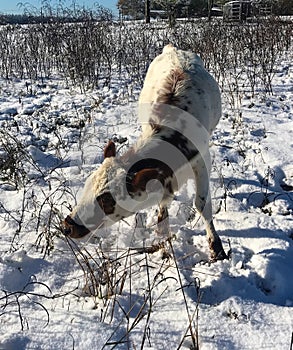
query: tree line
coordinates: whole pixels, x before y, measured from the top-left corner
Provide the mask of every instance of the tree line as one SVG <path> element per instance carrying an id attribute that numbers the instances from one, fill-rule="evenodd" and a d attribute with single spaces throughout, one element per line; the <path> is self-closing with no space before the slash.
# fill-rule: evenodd
<path id="1" fill-rule="evenodd" d="M 220 7 L 230 0 L 118 0 L 116 4 L 121 19 L 145 19 L 148 23 L 152 17 L 168 18 L 171 25 L 174 24 L 176 18 L 187 17 L 201 17 L 210 16 L 212 7 L 217 4 Z M 0 24 L 19 24 L 42 23 L 46 23 L 58 21 L 65 22 L 83 22 L 88 20 L 99 21 L 112 21 L 115 17 L 112 11 L 96 3 L 92 8 L 81 7 L 73 0 L 71 6 L 67 7 L 61 2 L 57 5 L 52 5 L 50 0 L 41 0 L 41 8 L 37 8 L 27 3 L 20 3 L 20 9 L 23 12 L 19 14 L 0 14 Z M 255 0 L 271 4 L 274 15 L 293 15 L 293 0 Z"/>
<path id="2" fill-rule="evenodd" d="M 96 3 L 91 9 L 83 6 L 79 6 L 75 1 L 68 7 L 61 2 L 58 5 L 52 4 L 50 0 L 42 0 L 40 8 L 32 6 L 28 3 L 20 3 L 19 7 L 22 13 L 18 14 L 0 14 L 0 25 L 9 24 L 28 24 L 51 23 L 57 22 L 68 23 L 72 23 L 92 21 L 105 21 L 112 22 L 114 18 L 114 15 L 111 10 Z"/>

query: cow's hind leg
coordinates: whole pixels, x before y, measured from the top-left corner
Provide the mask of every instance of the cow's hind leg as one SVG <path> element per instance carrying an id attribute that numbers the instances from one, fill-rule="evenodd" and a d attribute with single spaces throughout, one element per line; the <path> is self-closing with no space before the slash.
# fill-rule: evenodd
<path id="1" fill-rule="evenodd" d="M 204 221 L 206 228 L 206 232 L 212 261 L 219 260 L 227 259 L 227 256 L 223 248 L 221 240 L 216 231 L 213 223 L 212 214 L 212 206 L 210 193 L 209 188 L 209 170 L 208 170 L 204 160 L 201 157 L 198 161 L 194 170 L 196 182 L 196 194 L 195 205 L 197 209 L 201 215 Z"/>

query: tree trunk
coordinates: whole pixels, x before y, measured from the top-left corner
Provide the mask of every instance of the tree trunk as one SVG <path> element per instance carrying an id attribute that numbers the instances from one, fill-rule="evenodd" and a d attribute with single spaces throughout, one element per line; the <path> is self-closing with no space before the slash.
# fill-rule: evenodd
<path id="1" fill-rule="evenodd" d="M 211 21 L 212 13 L 212 9 L 214 1 L 212 0 L 208 0 L 208 21 Z"/>
<path id="2" fill-rule="evenodd" d="M 145 0 L 145 21 L 146 23 L 150 23 L 150 0 Z"/>

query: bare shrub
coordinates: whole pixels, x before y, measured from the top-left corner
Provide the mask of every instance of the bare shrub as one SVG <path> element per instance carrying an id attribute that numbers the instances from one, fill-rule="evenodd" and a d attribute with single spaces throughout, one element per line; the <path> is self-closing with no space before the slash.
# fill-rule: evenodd
<path id="1" fill-rule="evenodd" d="M 266 93 L 272 93 L 271 82 L 277 62 L 282 52 L 290 49 L 292 38 L 292 22 L 273 17 L 261 19 L 254 23 L 233 25 L 224 23 L 218 20 L 213 21 L 197 20 L 182 22 L 171 28 L 165 23 L 158 24 L 154 23 L 150 24 L 114 22 L 101 7 L 96 12 L 76 8 L 72 9 L 59 7 L 53 8 L 48 5 L 42 14 L 46 21 L 26 26 L 5 26 L 0 29 L 0 75 L 8 80 L 15 76 L 23 79 L 38 80 L 58 73 L 75 85 L 77 84 L 83 92 L 98 86 L 110 86 L 116 73 L 128 84 L 136 84 L 141 87 L 148 65 L 164 45 L 170 42 L 182 49 L 191 50 L 200 54 L 206 66 L 223 85 L 236 109 L 238 104 L 243 83 L 239 78 L 240 68 L 247 76 L 252 96 L 258 88 L 264 88 Z M 224 86 L 230 73 L 233 81 L 229 87 Z M 65 22 L 70 17 L 71 23 Z"/>
<path id="2" fill-rule="evenodd" d="M 3 185 L 9 185 L 14 189 L 18 189 L 24 186 L 28 181 L 27 173 L 25 170 L 24 164 L 30 159 L 29 154 L 25 150 L 25 146 L 16 137 L 9 133 L 5 130 L 0 130 L 0 180 Z"/>
<path id="3" fill-rule="evenodd" d="M 83 272 L 83 286 L 81 290 L 82 295 L 92 296 L 95 306 L 101 313 L 100 321 L 110 323 L 114 322 L 114 316 L 117 312 L 121 315 L 121 319 L 102 348 L 115 347 L 122 344 L 127 348 L 138 347 L 142 349 L 152 343 L 155 332 L 151 331 L 161 302 L 164 302 L 165 293 L 173 293 L 174 298 L 182 298 L 185 308 L 188 323 L 181 330 L 181 338 L 176 348 L 180 349 L 187 345 L 193 349 L 199 349 L 198 334 L 198 328 L 199 306 L 201 298 L 200 281 L 196 279 L 186 285 L 181 272 L 183 261 L 189 258 L 178 255 L 171 239 L 156 245 L 130 249 L 117 249 L 113 248 L 107 251 L 101 247 L 93 249 L 90 245 L 87 249 L 67 238 L 67 242 Z M 132 333 L 136 333 L 138 329 L 142 334 L 140 342 L 135 344 L 132 339 Z M 186 294 L 191 288 L 196 298 L 195 303 L 189 303 Z M 133 280 L 141 279 L 140 290 L 133 290 Z M 163 259 L 152 258 L 152 254 L 159 254 L 161 250 Z M 189 265 L 184 267 L 188 269 Z"/>

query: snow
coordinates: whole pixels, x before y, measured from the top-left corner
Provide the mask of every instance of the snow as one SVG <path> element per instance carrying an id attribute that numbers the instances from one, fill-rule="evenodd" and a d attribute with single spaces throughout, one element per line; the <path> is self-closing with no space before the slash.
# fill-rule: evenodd
<path id="1" fill-rule="evenodd" d="M 1 92 L 0 116 L 2 145 L 5 141 L 17 148 L 1 150 L 1 160 L 13 154 L 21 171 L 0 182 L 0 349 L 111 349 L 116 345 L 116 349 L 164 349 L 191 348 L 190 327 L 197 336 L 200 350 L 289 349 L 293 327 L 293 193 L 292 138 L 293 128 L 293 73 L 292 54 L 281 61 L 273 81 L 274 95 L 265 95 L 260 92 L 253 98 L 247 96 L 242 101 L 242 118 L 236 118 L 224 96 L 223 101 L 223 116 L 211 140 L 212 167 L 211 188 L 215 214 L 215 225 L 221 237 L 226 251 L 231 250 L 231 260 L 212 263 L 208 262 L 208 248 L 202 224 L 192 207 L 194 184 L 190 181 L 178 192 L 170 210 L 170 222 L 173 238 L 170 246 L 160 250 L 160 238 L 154 233 L 155 207 L 141 213 L 135 218 L 146 222 L 146 228 L 137 226 L 133 217 L 77 242 L 66 241 L 58 230 L 59 219 L 67 215 L 81 192 L 85 179 L 102 161 L 103 148 L 109 138 L 116 137 L 120 155 L 135 142 L 141 131 L 136 116 L 138 90 L 129 102 L 119 95 L 119 86 L 85 94 L 64 85 L 61 80 L 31 87 L 32 93 L 28 92 L 24 81 L 7 82 L 0 80 Z M 143 247 L 152 247 L 158 247 L 151 253 L 142 253 Z"/>

